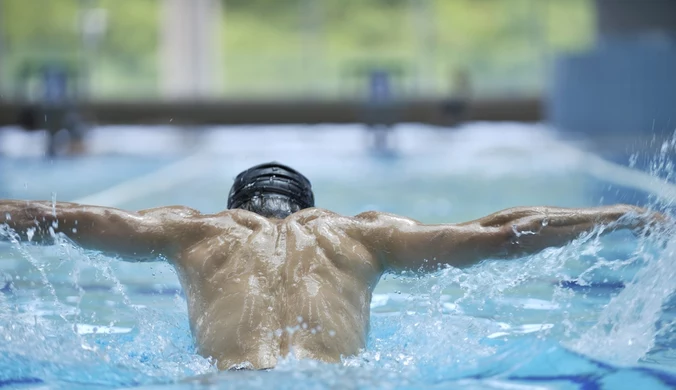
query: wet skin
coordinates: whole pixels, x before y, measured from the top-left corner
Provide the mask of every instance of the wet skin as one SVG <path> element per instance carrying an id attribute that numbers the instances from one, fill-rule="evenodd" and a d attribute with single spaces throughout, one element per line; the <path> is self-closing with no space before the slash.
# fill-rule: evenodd
<path id="1" fill-rule="evenodd" d="M 215 359 L 219 369 L 244 368 L 258 369 L 275 367 L 277 359 L 290 353 L 298 357 L 337 363 L 343 357 L 354 355 L 364 348 L 368 331 L 372 291 L 383 273 L 390 271 L 429 272 L 441 266 L 467 267 L 486 259 L 507 259 L 535 253 L 547 247 L 563 245 L 599 224 L 610 225 L 606 232 L 618 229 L 642 229 L 649 223 L 663 221 L 663 217 L 633 206 L 621 205 L 582 209 L 546 207 L 511 208 L 470 222 L 458 224 L 425 225 L 407 218 L 383 213 L 369 212 L 350 217 L 315 208 L 302 210 L 282 220 L 272 220 L 244 210 L 230 210 L 206 216 L 190 208 L 174 206 L 134 212 L 68 203 L 0 201 L 0 219 L 15 231 L 12 241 L 53 242 L 53 232 L 63 233 L 80 246 L 132 261 L 153 261 L 165 257 L 176 269 L 187 298 L 190 327 L 200 354 Z"/>

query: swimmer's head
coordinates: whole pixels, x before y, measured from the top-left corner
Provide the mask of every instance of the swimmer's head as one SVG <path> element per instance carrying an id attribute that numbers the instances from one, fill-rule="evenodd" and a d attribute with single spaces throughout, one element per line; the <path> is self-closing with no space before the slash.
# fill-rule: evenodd
<path id="1" fill-rule="evenodd" d="M 265 217 L 282 219 L 302 209 L 314 207 L 314 197 L 310 181 L 304 176 L 292 168 L 275 162 L 256 165 L 241 173 L 236 177 L 228 198 L 228 209 L 242 209 L 254 212 Z"/>

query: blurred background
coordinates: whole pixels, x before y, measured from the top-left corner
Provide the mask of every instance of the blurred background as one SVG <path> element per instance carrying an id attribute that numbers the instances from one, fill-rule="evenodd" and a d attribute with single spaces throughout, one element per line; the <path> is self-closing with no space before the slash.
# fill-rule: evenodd
<path id="1" fill-rule="evenodd" d="M 390 150 L 392 133 L 402 124 L 423 124 L 446 132 L 470 122 L 543 123 L 565 137 L 586 140 L 602 155 L 626 163 L 630 152 L 656 144 L 650 139 L 671 135 L 676 119 L 676 0 L 140 0 L 0 0 L 0 153 L 6 156 L 147 152 L 162 150 L 159 139 L 174 136 L 173 151 L 194 146 L 204 129 L 242 130 L 242 126 L 290 125 L 315 131 L 318 124 L 356 124 L 366 131 L 365 142 L 379 151 Z M 134 135 L 146 134 L 150 147 L 141 147 Z"/>
<path id="2" fill-rule="evenodd" d="M 367 93 L 366 82 L 375 70 L 385 72 L 394 91 L 402 98 L 437 98 L 474 92 L 477 97 L 526 98 L 538 97 L 546 90 L 547 74 L 553 60 L 565 53 L 583 52 L 593 47 L 597 40 L 596 3 L 588 0 L 376 0 L 370 1 L 346 0 L 2 0 L 2 94 L 9 99 L 32 70 L 48 64 L 60 64 L 79 82 L 78 93 L 87 99 L 153 101 L 172 99 L 354 99 Z"/>

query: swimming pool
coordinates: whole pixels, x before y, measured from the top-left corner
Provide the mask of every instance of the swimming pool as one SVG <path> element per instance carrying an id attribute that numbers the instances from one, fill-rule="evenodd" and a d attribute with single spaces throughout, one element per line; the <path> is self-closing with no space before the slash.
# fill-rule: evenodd
<path id="1" fill-rule="evenodd" d="M 129 264 L 74 248 L 66 244 L 47 248 L 0 244 L 0 387 L 77 389 L 134 387 L 149 388 L 560 388 L 675 388 L 676 274 L 673 262 L 676 242 L 665 235 L 634 238 L 623 232 L 599 238 L 595 231 L 565 247 L 510 262 L 486 262 L 465 271 L 449 269 L 421 278 L 398 275 L 384 276 L 371 304 L 372 322 L 367 351 L 338 365 L 286 359 L 272 372 L 217 373 L 209 361 L 195 354 L 189 333 L 186 307 L 176 275 L 165 263 Z M 86 158 L 49 161 L 17 157 L 0 159 L 2 198 L 78 201 L 134 209 L 181 203 L 210 213 L 223 209 L 233 175 L 252 164 L 275 158 L 295 167 L 312 179 L 318 205 L 349 215 L 369 209 L 400 213 L 428 223 L 455 222 L 478 217 L 501 208 L 523 205 L 588 206 L 617 201 L 646 200 L 622 184 L 631 183 L 671 194 L 659 181 L 607 165 L 544 127 L 518 124 L 473 124 L 449 133 L 422 126 L 407 125 L 396 128 L 397 153 L 373 155 L 365 147 L 365 136 L 358 126 L 323 126 L 322 131 L 289 127 L 246 129 L 204 129 L 187 150 L 176 145 L 188 143 L 177 135 L 147 139 L 119 136 L 134 129 L 100 129 L 93 135 L 92 148 L 100 153 Z M 666 176 L 673 170 L 668 158 L 675 145 L 668 143 L 664 155 L 651 156 L 653 175 Z M 154 149 L 153 156 L 114 155 L 116 144 L 121 150 L 131 145 Z"/>

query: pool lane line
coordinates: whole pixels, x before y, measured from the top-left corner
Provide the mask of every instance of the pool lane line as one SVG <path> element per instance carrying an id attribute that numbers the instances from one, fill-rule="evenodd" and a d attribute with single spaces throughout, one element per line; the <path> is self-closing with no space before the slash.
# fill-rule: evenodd
<path id="1" fill-rule="evenodd" d="M 208 174 L 209 170 L 205 168 L 204 161 L 206 161 L 208 153 L 200 152 L 189 156 L 176 162 L 163 167 L 155 171 L 124 181 L 99 192 L 82 197 L 73 201 L 80 204 L 113 207 L 119 207 L 130 201 L 171 189 L 183 183 Z"/>
<path id="2" fill-rule="evenodd" d="M 654 194 L 663 200 L 672 203 L 676 200 L 676 185 L 665 180 L 651 175 L 645 172 L 607 161 L 591 153 L 586 152 L 582 152 L 582 158 L 580 161 L 579 167 L 582 171 L 602 180 L 610 182 L 614 184 L 641 190 Z"/>
<path id="3" fill-rule="evenodd" d="M 208 170 L 204 169 L 204 165 L 198 163 L 208 159 L 207 153 L 199 152 L 152 172 L 120 183 L 102 191 L 74 200 L 75 203 L 115 207 L 119 207 L 130 201 L 171 189 L 180 184 L 207 174 Z M 649 192 L 670 203 L 676 201 L 676 185 L 642 171 L 607 161 L 593 154 L 573 147 L 571 152 L 580 155 L 578 167 L 581 172 L 611 183 Z"/>

